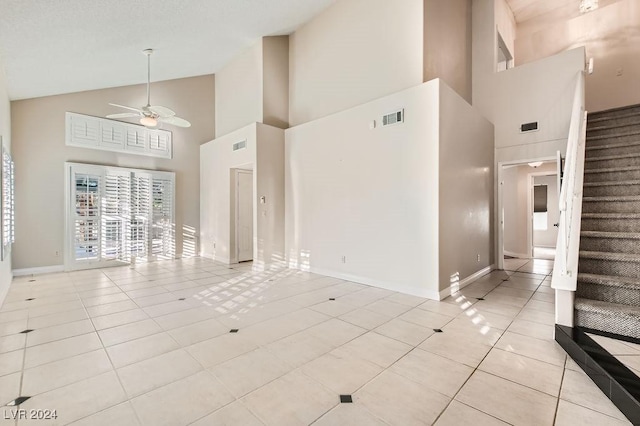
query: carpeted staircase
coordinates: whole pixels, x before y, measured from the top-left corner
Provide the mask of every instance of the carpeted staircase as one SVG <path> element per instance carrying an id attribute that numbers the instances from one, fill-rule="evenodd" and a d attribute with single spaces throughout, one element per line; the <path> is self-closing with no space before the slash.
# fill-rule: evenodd
<path id="1" fill-rule="evenodd" d="M 589 114 L 588 118 L 581 229 L 578 281 L 575 304 L 575 322 L 577 326 L 640 339 L 640 105 Z"/>

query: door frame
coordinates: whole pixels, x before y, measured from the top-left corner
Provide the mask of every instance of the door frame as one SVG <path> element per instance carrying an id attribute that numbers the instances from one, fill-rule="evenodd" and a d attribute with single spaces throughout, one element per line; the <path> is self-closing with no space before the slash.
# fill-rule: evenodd
<path id="1" fill-rule="evenodd" d="M 497 246 L 496 251 L 497 265 L 497 269 L 504 270 L 504 214 L 503 173 L 503 168 L 507 166 L 517 166 L 539 161 L 546 162 L 550 162 L 555 161 L 557 164 L 557 172 L 561 173 L 560 169 L 561 165 L 559 159 L 560 157 L 559 152 L 553 156 L 538 157 L 520 160 L 515 160 L 498 162 L 497 167 L 497 180 L 498 202 L 496 218 L 497 226 Z"/>
<path id="2" fill-rule="evenodd" d="M 234 191 L 235 189 L 234 198 L 235 198 L 234 203 L 234 241 L 235 249 L 233 255 L 233 259 L 231 263 L 240 263 L 239 230 L 239 216 L 240 209 L 239 202 L 240 204 L 239 189 L 239 174 L 250 174 L 252 183 L 251 197 L 252 203 L 252 216 L 251 220 L 252 224 L 252 260 L 254 260 L 255 254 L 255 240 L 254 236 L 256 231 L 254 226 L 255 204 L 254 193 L 255 191 L 254 170 L 243 168 L 234 168 Z"/>
<path id="3" fill-rule="evenodd" d="M 531 258 L 534 258 L 534 252 L 533 223 L 533 206 L 534 208 L 533 197 L 534 193 L 533 189 L 534 185 L 535 177 L 542 176 L 558 176 L 558 169 L 554 172 L 534 172 L 529 174 L 527 179 L 528 183 L 528 196 L 527 203 L 528 225 L 528 230 L 527 235 L 529 250 L 529 254 Z M 558 186 L 556 196 L 559 197 L 560 188 Z"/>

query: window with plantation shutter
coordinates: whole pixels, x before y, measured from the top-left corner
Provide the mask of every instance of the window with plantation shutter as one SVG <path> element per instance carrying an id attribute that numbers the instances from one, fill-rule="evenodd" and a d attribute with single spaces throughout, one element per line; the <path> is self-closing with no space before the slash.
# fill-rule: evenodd
<path id="1" fill-rule="evenodd" d="M 173 183 L 170 179 L 156 178 L 152 178 L 152 213 L 151 236 L 151 251 L 154 258 L 163 259 L 171 258 L 175 252 L 174 243 L 174 229 L 172 207 L 172 200 L 174 199 L 173 188 Z"/>
<path id="2" fill-rule="evenodd" d="M 169 172 L 160 172 L 72 163 L 67 163 L 67 173 L 69 181 L 68 204 L 69 241 L 68 248 L 65 252 L 65 264 L 68 269 L 79 269 L 171 258 L 175 257 L 174 240 L 174 174 Z"/>
<path id="3" fill-rule="evenodd" d="M 6 254 L 15 240 L 15 198 L 14 163 L 9 153 L 2 149 L 1 153 L 0 170 L 1 195 L 0 200 L 1 238 L 0 257 L 4 260 Z"/>

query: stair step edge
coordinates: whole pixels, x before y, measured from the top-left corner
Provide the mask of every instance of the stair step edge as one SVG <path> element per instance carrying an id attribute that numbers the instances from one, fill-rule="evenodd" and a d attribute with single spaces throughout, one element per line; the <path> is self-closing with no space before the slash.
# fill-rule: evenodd
<path id="1" fill-rule="evenodd" d="M 629 287 L 636 288 L 640 291 L 640 279 L 633 278 L 629 277 L 625 277 L 602 275 L 595 274 L 579 273 L 577 279 L 578 282 L 582 282 L 587 283 L 601 285 L 621 287 Z"/>
<path id="2" fill-rule="evenodd" d="M 608 260 L 613 261 L 640 262 L 640 254 L 624 253 L 599 252 L 597 251 L 584 251 L 580 250 L 579 253 L 579 260 L 585 259 Z"/>
<path id="3" fill-rule="evenodd" d="M 596 312 L 594 313 L 612 312 L 623 315 L 640 318 L 640 307 L 625 305 L 582 298 L 575 298 L 574 308 L 578 310 Z"/>
<path id="4" fill-rule="evenodd" d="M 587 126 L 587 131 L 599 131 L 603 130 L 614 129 L 624 127 L 636 126 L 640 125 L 640 117 L 637 122 L 624 123 L 620 124 L 603 125 L 599 126 Z"/>
<path id="5" fill-rule="evenodd" d="M 597 140 L 610 139 L 614 139 L 620 137 L 636 136 L 640 135 L 640 129 L 639 131 L 629 132 L 616 134 L 606 135 L 588 136 L 587 134 L 587 140 Z"/>
<path id="6" fill-rule="evenodd" d="M 625 167 L 608 168 L 586 169 L 585 168 L 584 173 L 604 173 L 617 172 L 636 171 L 640 170 L 640 166 L 623 166 Z"/>
<path id="7" fill-rule="evenodd" d="M 615 232 L 597 231 L 581 231 L 581 237 L 601 238 L 610 239 L 636 239 L 640 240 L 640 233 Z"/>
<path id="8" fill-rule="evenodd" d="M 640 201 L 640 196 L 634 196 L 593 196 L 583 197 L 583 201 L 591 202 L 614 201 L 625 201 L 629 202 L 636 201 Z"/>
<path id="9" fill-rule="evenodd" d="M 590 157 L 585 159 L 586 162 L 607 161 L 612 160 L 614 160 L 632 158 L 636 158 L 640 157 L 640 153 L 631 153 L 629 154 L 624 154 L 608 156 L 596 157 Z"/>
<path id="10" fill-rule="evenodd" d="M 618 148 L 631 147 L 640 145 L 640 142 L 622 142 L 620 143 L 609 144 L 595 145 L 587 146 L 584 148 L 588 151 L 595 150 L 600 150 L 612 148 Z"/>
<path id="11" fill-rule="evenodd" d="M 614 186 L 627 186 L 640 185 L 640 180 L 624 180 L 622 181 L 614 181 L 592 182 L 586 182 L 582 185 L 587 187 L 591 187 Z"/>
<path id="12" fill-rule="evenodd" d="M 640 213 L 582 213 L 582 218 L 608 219 L 640 219 Z"/>

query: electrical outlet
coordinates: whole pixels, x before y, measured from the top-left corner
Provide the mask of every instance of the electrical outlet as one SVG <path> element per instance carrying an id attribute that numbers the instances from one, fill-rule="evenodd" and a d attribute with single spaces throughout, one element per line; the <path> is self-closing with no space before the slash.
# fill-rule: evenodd
<path id="1" fill-rule="evenodd" d="M 480 255 L 480 254 L 477 254 L 477 261 L 480 262 L 480 258 L 481 260 Z"/>
<path id="2" fill-rule="evenodd" d="M 344 263 L 346 263 L 346 256 L 343 255 L 341 258 L 341 262 Z"/>
<path id="3" fill-rule="evenodd" d="M 59 251 L 55 251 L 55 256 L 58 257 L 59 257 Z"/>

